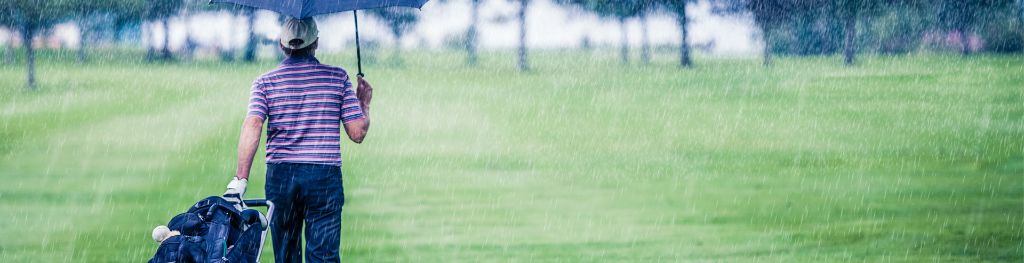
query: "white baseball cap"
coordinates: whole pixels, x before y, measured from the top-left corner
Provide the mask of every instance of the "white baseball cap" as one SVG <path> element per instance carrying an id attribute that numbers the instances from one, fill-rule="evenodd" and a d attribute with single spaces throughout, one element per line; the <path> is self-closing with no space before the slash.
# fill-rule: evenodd
<path id="1" fill-rule="evenodd" d="M 307 47 L 318 39 L 318 30 L 315 20 L 311 17 L 300 19 L 288 17 L 281 28 L 280 37 L 280 44 L 289 49 L 299 49 Z"/>

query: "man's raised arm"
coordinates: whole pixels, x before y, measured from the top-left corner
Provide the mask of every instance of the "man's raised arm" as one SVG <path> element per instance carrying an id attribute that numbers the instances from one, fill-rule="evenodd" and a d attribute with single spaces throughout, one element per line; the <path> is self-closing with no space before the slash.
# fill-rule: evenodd
<path id="1" fill-rule="evenodd" d="M 372 99 L 372 86 L 365 80 L 361 77 L 358 77 L 358 86 L 356 95 L 358 99 L 360 107 L 362 111 L 363 118 L 347 122 L 344 125 L 347 135 L 353 142 L 360 143 L 362 142 L 366 135 L 370 124 L 369 107 L 370 102 Z"/>

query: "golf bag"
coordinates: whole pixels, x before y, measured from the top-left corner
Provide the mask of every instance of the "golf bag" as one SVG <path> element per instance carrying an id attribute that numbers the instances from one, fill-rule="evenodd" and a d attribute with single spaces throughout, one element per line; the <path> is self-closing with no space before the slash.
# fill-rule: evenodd
<path id="1" fill-rule="evenodd" d="M 167 263 L 174 262 L 197 263 L 257 263 L 261 253 L 268 226 L 269 219 L 256 210 L 247 208 L 247 206 L 268 206 L 268 216 L 272 216 L 273 204 L 266 200 L 246 200 L 239 204 L 234 203 L 217 196 L 211 196 L 196 203 L 184 213 L 178 215 L 171 219 L 167 226 L 172 231 L 178 231 L 176 235 L 170 236 L 162 241 L 150 263 Z"/>

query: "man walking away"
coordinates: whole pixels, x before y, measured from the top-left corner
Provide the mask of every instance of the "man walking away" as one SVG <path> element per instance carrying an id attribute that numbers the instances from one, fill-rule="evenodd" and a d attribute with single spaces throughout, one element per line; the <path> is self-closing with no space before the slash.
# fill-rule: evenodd
<path id="1" fill-rule="evenodd" d="M 318 31 L 313 18 L 298 19 L 289 18 L 282 27 L 280 45 L 287 58 L 275 69 L 257 78 L 253 83 L 247 116 L 244 121 L 238 148 L 238 164 L 235 177 L 228 185 L 226 196 L 236 196 L 240 199 L 245 191 L 253 158 L 259 144 L 263 122 L 267 123 L 266 161 L 267 165 L 265 190 L 267 198 L 276 205 L 270 226 L 272 234 L 275 263 L 302 263 L 301 234 L 305 233 L 305 261 L 309 263 L 320 262 L 340 262 L 339 248 L 340 244 L 341 214 L 344 198 L 341 169 L 342 161 L 340 150 L 340 127 L 342 123 L 350 141 L 361 143 L 367 132 L 369 124 L 368 110 L 372 95 L 372 89 L 369 83 L 358 77 L 358 93 L 353 92 L 349 75 L 341 68 L 322 64 L 314 57 L 318 42 Z"/>

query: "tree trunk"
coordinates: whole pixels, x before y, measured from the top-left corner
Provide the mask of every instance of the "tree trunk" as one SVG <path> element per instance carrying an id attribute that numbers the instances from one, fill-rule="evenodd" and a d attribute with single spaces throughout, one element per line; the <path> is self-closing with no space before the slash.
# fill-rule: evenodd
<path id="1" fill-rule="evenodd" d="M 78 47 L 76 63 L 80 64 L 84 64 L 86 60 L 87 32 L 87 24 L 83 21 L 79 21 L 80 37 L 79 44 L 81 45 Z"/>
<path id="2" fill-rule="evenodd" d="M 26 85 L 30 90 L 34 90 L 36 85 L 35 76 L 35 54 L 33 45 L 32 41 L 36 32 L 35 25 L 27 24 L 23 24 L 22 29 L 22 34 L 23 44 L 26 49 L 27 77 L 27 81 Z"/>
<path id="3" fill-rule="evenodd" d="M 163 41 L 163 45 L 161 53 L 162 53 L 162 58 L 169 61 L 172 57 L 169 47 L 169 40 L 170 36 L 169 27 L 169 18 L 162 18 L 161 22 L 163 29 L 164 36 Z"/>
<path id="4" fill-rule="evenodd" d="M 142 37 L 149 39 L 147 46 L 147 52 L 145 58 L 146 62 L 151 62 L 155 59 L 156 53 L 156 35 L 155 31 L 156 25 L 155 23 L 149 23 L 148 30 L 144 30 L 143 34 L 146 35 Z M 142 22 L 142 26 L 145 26 L 146 22 Z"/>
<path id="5" fill-rule="evenodd" d="M 238 12 L 230 12 L 229 14 L 232 25 L 228 27 L 229 33 L 221 36 L 227 39 L 228 45 L 218 48 L 217 52 L 220 57 L 222 62 L 233 62 L 235 58 L 234 34 L 237 29 L 236 25 L 238 21 Z"/>
<path id="6" fill-rule="evenodd" d="M 626 17 L 620 17 L 619 19 L 621 31 L 621 46 L 620 53 L 621 59 L 623 64 L 629 64 L 629 55 L 628 30 L 626 21 Z"/>
<path id="7" fill-rule="evenodd" d="M 480 0 L 471 0 L 472 7 L 471 8 L 471 23 L 469 28 L 467 32 L 466 41 L 467 60 L 467 64 L 472 65 L 476 65 L 478 58 L 477 51 L 478 31 L 477 33 L 478 28 L 479 14 Z"/>
<path id="8" fill-rule="evenodd" d="M 10 38 L 6 43 L 5 48 L 5 54 L 4 58 L 5 64 L 14 64 L 15 62 L 15 58 L 14 53 L 15 51 L 13 47 L 13 42 Z M 14 31 L 13 29 L 9 32 L 11 32 L 11 38 L 13 38 Z"/>
<path id="9" fill-rule="evenodd" d="M 966 56 L 970 55 L 970 49 L 969 44 L 970 42 L 968 38 L 970 36 L 965 28 L 960 28 L 959 31 L 960 38 L 961 44 L 961 55 Z"/>
<path id="10" fill-rule="evenodd" d="M 123 42 L 123 33 L 125 29 L 126 25 L 126 22 L 119 21 L 121 20 L 119 19 L 114 20 L 116 21 L 113 26 L 113 34 L 114 42 L 115 44 L 119 44 Z"/>
<path id="11" fill-rule="evenodd" d="M 252 62 L 255 60 L 256 42 L 256 36 L 254 31 L 255 15 L 255 9 L 249 8 L 246 12 L 248 24 L 248 37 L 243 56 L 243 61 L 248 62 Z"/>
<path id="12" fill-rule="evenodd" d="M 844 45 L 844 65 L 850 66 L 854 64 L 855 60 L 856 50 L 855 45 L 856 35 L 856 31 L 857 15 L 849 15 L 846 19 L 844 27 L 845 34 Z"/>
<path id="13" fill-rule="evenodd" d="M 192 19 L 193 18 L 191 12 L 186 12 L 183 18 L 185 38 L 184 53 L 183 55 L 186 60 L 190 61 L 194 59 L 194 56 L 196 45 L 191 33 Z"/>
<path id="14" fill-rule="evenodd" d="M 518 67 L 520 71 L 528 71 L 529 69 L 527 58 L 526 27 L 526 10 L 529 4 L 529 0 L 520 0 L 520 8 L 518 13 L 518 17 L 520 26 L 519 38 L 518 59 Z"/>
<path id="15" fill-rule="evenodd" d="M 692 67 L 692 61 L 690 55 L 690 46 L 688 42 L 688 18 L 686 14 L 686 9 L 687 5 L 686 1 L 682 1 L 681 6 L 681 10 L 678 11 L 677 17 L 680 28 L 681 33 L 680 54 L 680 66 L 686 68 Z"/>
<path id="16" fill-rule="evenodd" d="M 401 52 L 401 48 L 402 30 L 397 24 L 392 26 L 391 30 L 395 41 L 393 54 L 392 57 L 392 63 L 395 65 L 402 65 Z"/>
<path id="17" fill-rule="evenodd" d="M 770 42 L 771 29 L 766 26 L 762 26 L 762 35 L 764 43 L 763 56 L 763 66 L 770 66 L 772 62 Z"/>
<path id="18" fill-rule="evenodd" d="M 642 12 L 640 15 L 641 27 L 641 62 L 642 64 L 646 65 L 650 63 L 651 58 L 649 42 L 647 16 L 646 12 Z"/>

